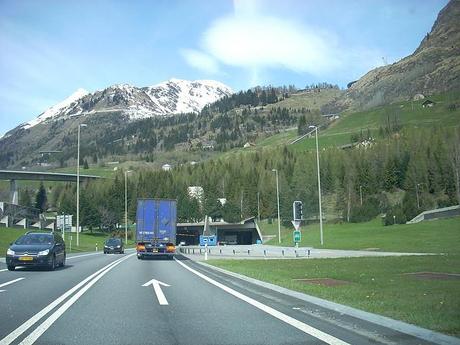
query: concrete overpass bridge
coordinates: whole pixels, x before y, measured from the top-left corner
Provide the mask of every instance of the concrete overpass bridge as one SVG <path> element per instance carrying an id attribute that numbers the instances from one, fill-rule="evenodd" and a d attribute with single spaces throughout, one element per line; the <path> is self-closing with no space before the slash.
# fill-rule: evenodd
<path id="1" fill-rule="evenodd" d="M 61 173 L 42 172 L 26 171 L 20 171 L 0 170 L 0 180 L 10 180 L 10 203 L 17 205 L 19 200 L 18 201 L 18 197 L 17 180 L 42 181 L 50 181 L 73 182 L 77 182 L 77 174 Z M 80 182 L 97 179 L 101 179 L 103 177 L 91 175 L 84 175 L 80 174 Z"/>

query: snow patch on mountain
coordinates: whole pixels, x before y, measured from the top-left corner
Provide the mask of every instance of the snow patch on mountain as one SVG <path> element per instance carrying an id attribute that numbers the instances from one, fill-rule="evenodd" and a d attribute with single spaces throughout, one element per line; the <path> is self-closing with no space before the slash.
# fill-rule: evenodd
<path id="1" fill-rule="evenodd" d="M 209 80 L 202 80 L 190 81 L 178 79 L 170 79 L 170 80 L 153 86 L 140 88 L 127 84 L 115 84 L 105 89 L 89 93 L 83 89 L 79 89 L 65 100 L 48 109 L 36 118 L 22 125 L 26 129 L 46 121 L 74 116 L 93 115 L 98 113 L 117 112 L 125 114 L 132 120 L 156 116 L 164 116 L 182 113 L 199 113 L 205 106 L 233 93 L 232 89 L 220 82 Z"/>
<path id="2" fill-rule="evenodd" d="M 90 93 L 86 90 L 79 88 L 71 95 L 64 100 L 53 106 L 49 108 L 42 113 L 36 118 L 24 124 L 22 127 L 26 129 L 34 126 L 40 123 L 55 117 L 60 114 L 64 110 L 70 106 L 75 102 Z"/>

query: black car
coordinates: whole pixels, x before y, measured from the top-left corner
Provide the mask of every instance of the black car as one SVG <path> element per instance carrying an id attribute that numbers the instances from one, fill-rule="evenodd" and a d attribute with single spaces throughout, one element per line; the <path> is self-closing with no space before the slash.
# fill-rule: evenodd
<path id="1" fill-rule="evenodd" d="M 58 266 L 65 266 L 66 255 L 65 244 L 62 238 L 58 233 L 38 232 L 28 232 L 11 244 L 6 253 L 6 262 L 8 270 L 14 271 L 16 266 L 26 266 L 45 267 L 53 271 Z"/>
<path id="2" fill-rule="evenodd" d="M 104 254 L 111 253 L 117 253 L 124 254 L 124 246 L 123 241 L 119 238 L 110 238 L 105 241 L 104 246 Z"/>

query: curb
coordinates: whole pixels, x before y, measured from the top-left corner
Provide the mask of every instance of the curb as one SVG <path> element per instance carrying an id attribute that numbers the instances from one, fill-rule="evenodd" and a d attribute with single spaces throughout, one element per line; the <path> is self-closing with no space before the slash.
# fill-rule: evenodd
<path id="1" fill-rule="evenodd" d="M 225 274 L 251 283 L 307 302 L 343 314 L 350 316 L 391 329 L 431 342 L 441 345 L 460 345 L 460 338 L 458 338 L 430 330 L 387 317 L 375 314 L 351 307 L 326 300 L 282 287 L 255 279 L 198 261 L 193 261 L 198 264 Z"/>

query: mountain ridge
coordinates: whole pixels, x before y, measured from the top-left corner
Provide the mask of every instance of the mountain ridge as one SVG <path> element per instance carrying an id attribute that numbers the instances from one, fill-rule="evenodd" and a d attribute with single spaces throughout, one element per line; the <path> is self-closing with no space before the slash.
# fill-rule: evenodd
<path id="1" fill-rule="evenodd" d="M 199 113 L 205 106 L 233 93 L 232 89 L 220 82 L 212 80 L 197 80 L 191 81 L 174 78 L 148 87 L 138 87 L 128 84 L 115 84 L 101 90 L 90 92 L 80 88 L 64 100 L 50 107 L 33 119 L 18 126 L 24 129 L 28 129 L 44 122 L 79 116 L 84 116 L 104 112 L 121 112 L 128 115 L 129 119 L 138 119 L 156 116 L 164 116 L 182 113 Z"/>
<path id="2" fill-rule="evenodd" d="M 325 106 L 325 111 L 331 112 L 347 110 L 362 110 L 385 104 L 412 99 L 417 94 L 430 95 L 460 89 L 460 45 L 460 27 L 458 19 L 460 15 L 460 0 L 451 0 L 440 12 L 431 30 L 421 42 L 418 48 L 411 54 L 392 64 L 373 69 L 356 81 L 349 83 L 349 87 L 342 97 L 338 98 L 331 103 Z"/>

